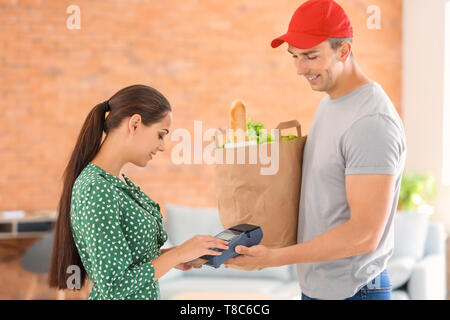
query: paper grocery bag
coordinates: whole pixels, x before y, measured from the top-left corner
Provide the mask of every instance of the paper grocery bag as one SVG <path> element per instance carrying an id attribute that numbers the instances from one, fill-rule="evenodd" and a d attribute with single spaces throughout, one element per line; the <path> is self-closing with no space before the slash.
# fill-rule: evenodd
<path id="1" fill-rule="evenodd" d="M 275 141 L 268 144 L 246 145 L 235 148 L 224 148 L 216 159 L 215 174 L 216 193 L 218 202 L 218 207 L 221 223 L 225 229 L 240 224 L 246 223 L 261 226 L 263 233 L 261 244 L 271 248 L 278 248 L 292 245 L 297 243 L 298 214 L 301 183 L 303 151 L 307 136 L 302 136 L 300 124 L 296 119 L 278 124 L 277 129 L 297 128 L 297 139 L 282 142 L 281 132 Z M 269 167 L 267 159 L 273 156 L 273 162 L 278 151 L 278 170 L 271 174 L 261 174 Z M 245 154 L 245 163 L 237 163 L 237 154 Z M 268 157 L 263 159 L 260 155 L 261 148 L 266 148 Z M 254 158 L 253 154 L 258 154 L 255 164 Z M 234 158 L 235 161 L 226 161 Z M 275 143 L 279 146 L 277 151 Z M 274 144 L 273 148 L 268 146 Z"/>

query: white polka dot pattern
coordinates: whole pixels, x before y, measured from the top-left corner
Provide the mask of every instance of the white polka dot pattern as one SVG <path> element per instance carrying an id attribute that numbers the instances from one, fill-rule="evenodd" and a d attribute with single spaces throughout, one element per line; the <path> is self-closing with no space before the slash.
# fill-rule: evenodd
<path id="1" fill-rule="evenodd" d="M 154 269 L 151 261 L 161 254 L 160 248 L 167 239 L 167 234 L 162 227 L 162 218 L 159 205 L 146 195 L 128 178 L 122 174 L 126 182 L 108 173 L 96 165 L 89 163 L 76 180 L 73 187 L 71 207 L 71 222 L 74 239 L 84 267 L 94 286 L 89 296 L 88 300 L 119 299 L 160 299 L 159 283 L 154 280 Z"/>

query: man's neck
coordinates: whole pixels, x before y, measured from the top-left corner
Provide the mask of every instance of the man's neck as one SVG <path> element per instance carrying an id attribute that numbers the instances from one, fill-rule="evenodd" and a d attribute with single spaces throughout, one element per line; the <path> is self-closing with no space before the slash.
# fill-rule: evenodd
<path id="1" fill-rule="evenodd" d="M 336 99 L 346 95 L 354 90 L 359 87 L 369 83 L 372 81 L 367 77 L 365 76 L 355 61 L 351 58 L 346 64 L 343 71 L 337 80 L 334 87 L 327 91 L 327 93 L 331 99 Z"/>

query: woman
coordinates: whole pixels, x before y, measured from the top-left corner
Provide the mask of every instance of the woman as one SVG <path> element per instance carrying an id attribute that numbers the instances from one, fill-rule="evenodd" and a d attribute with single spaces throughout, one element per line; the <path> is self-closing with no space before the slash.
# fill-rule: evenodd
<path id="1" fill-rule="evenodd" d="M 95 106 L 88 115 L 82 128 L 68 164 L 65 170 L 63 190 L 59 203 L 59 214 L 56 226 L 49 278 L 50 286 L 65 290 L 68 276 L 68 266 L 78 266 L 82 272 L 80 282 L 83 286 L 87 274 L 94 285 L 88 299 L 160 299 L 158 280 L 173 267 L 186 271 L 192 267 L 187 262 L 204 255 L 220 255 L 221 253 L 210 248 L 228 249 L 225 241 L 209 236 L 196 236 L 176 247 L 163 250 L 159 249 L 167 239 L 167 235 L 162 226 L 162 218 L 159 205 L 142 192 L 124 173 L 120 179 L 119 175 L 122 167 L 129 162 L 144 168 L 156 154 L 164 151 L 164 138 L 168 135 L 171 122 L 171 106 L 165 97 L 155 89 L 142 85 L 133 85 L 120 90 L 108 100 Z M 102 143 L 103 131 L 106 135 Z"/>

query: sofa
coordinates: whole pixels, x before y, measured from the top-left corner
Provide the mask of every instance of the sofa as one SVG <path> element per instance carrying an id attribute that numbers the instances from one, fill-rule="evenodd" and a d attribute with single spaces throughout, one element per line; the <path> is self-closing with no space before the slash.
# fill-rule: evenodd
<path id="1" fill-rule="evenodd" d="M 387 269 L 392 283 L 392 299 L 397 300 L 437 300 L 446 299 L 447 290 L 446 281 L 446 239 L 447 235 L 442 222 L 432 221 L 425 214 L 398 212 L 395 217 L 394 224 L 394 252 L 388 263 Z"/>
<path id="2" fill-rule="evenodd" d="M 161 299 L 186 299 L 190 300 L 215 299 L 225 300 L 230 299 L 301 299 L 301 292 L 297 278 L 296 266 L 294 265 L 250 271 L 240 270 L 222 266 L 217 269 L 206 265 L 201 268 L 184 271 L 173 269 L 160 279 Z M 393 255 L 388 264 L 388 271 L 390 275 L 393 288 L 392 299 L 445 299 L 446 292 L 445 265 L 445 233 L 442 223 L 426 221 L 423 227 L 422 235 L 413 235 L 419 244 L 413 247 L 409 230 L 408 220 L 399 215 L 395 217 L 395 247 Z M 215 235 L 223 230 L 219 217 L 217 209 L 188 207 L 171 204 L 166 204 L 166 217 L 164 221 L 164 227 L 168 234 L 168 240 L 163 248 L 169 247 L 180 244 L 197 234 Z"/>

